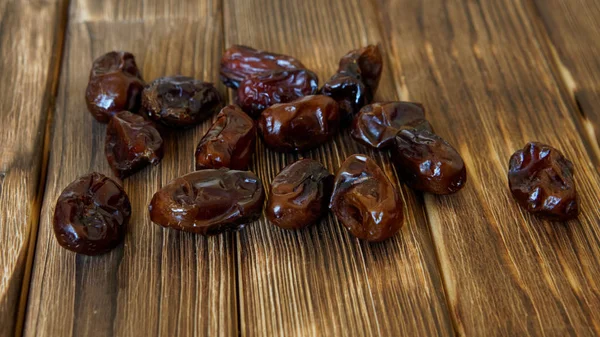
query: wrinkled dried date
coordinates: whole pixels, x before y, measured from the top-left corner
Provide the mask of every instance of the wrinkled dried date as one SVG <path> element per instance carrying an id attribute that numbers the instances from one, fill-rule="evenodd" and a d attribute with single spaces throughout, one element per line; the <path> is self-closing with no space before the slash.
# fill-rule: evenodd
<path id="1" fill-rule="evenodd" d="M 239 86 L 236 99 L 241 108 L 253 118 L 257 118 L 263 110 L 274 104 L 290 102 L 301 97 L 315 94 L 318 88 L 318 79 L 315 73 L 309 70 L 303 69 L 295 70 L 271 72 L 265 72 L 246 77 Z"/>
<path id="2" fill-rule="evenodd" d="M 329 97 L 320 95 L 311 95 L 299 99 L 294 102 L 274 105 L 264 111 L 258 120 L 258 128 L 263 139 L 268 147 L 274 150 L 283 152 L 290 151 L 304 151 L 320 145 L 330 140 L 338 130 L 340 122 L 340 117 L 337 103 Z"/>
<path id="3" fill-rule="evenodd" d="M 159 133 L 152 122 L 140 116 L 127 111 L 123 111 L 114 115 L 109 122 L 106 133 L 105 152 L 108 162 L 115 174 L 121 179 L 125 178 L 140 170 L 149 164 L 157 165 L 163 157 L 163 141 Z"/>
<path id="4" fill-rule="evenodd" d="M 217 170 L 211 169 L 196 171 L 173 180 L 161 189 L 155 193 L 149 206 L 151 220 L 159 225 L 179 230 L 207 235 L 211 235 L 242 228 L 247 224 L 259 218 L 262 209 L 265 195 L 262 183 L 256 175 L 248 171 L 239 171 L 222 168 Z"/>
<path id="5" fill-rule="evenodd" d="M 223 99 L 220 93 L 212 84 L 184 76 L 161 77 L 153 81 L 142 93 L 142 105 L 147 112 L 150 118 L 161 123 L 166 126 L 176 128 L 187 128 L 198 124 L 211 116 L 220 110 L 223 106 Z"/>
<path id="6" fill-rule="evenodd" d="M 220 75 L 221 79 L 226 86 L 233 88 L 239 87 L 239 83 L 248 76 L 267 71 L 275 71 L 301 69 L 305 68 L 303 64 L 298 60 L 290 56 L 284 55 L 258 50 L 242 45 L 234 45 L 226 50 L 221 60 L 221 64 Z"/>
<path id="7" fill-rule="evenodd" d="M 342 116 L 342 124 L 347 125 L 365 104 L 370 103 L 373 98 L 378 86 L 381 75 L 382 67 L 382 57 L 379 47 L 374 45 L 373 45 L 350 51 L 340 59 L 338 70 L 323 86 L 320 91 L 321 94 L 331 97 L 339 103 Z"/>
<path id="8" fill-rule="evenodd" d="M 333 177 L 321 163 L 310 159 L 302 159 L 284 168 L 273 180 L 266 208 L 266 217 L 272 223 L 284 229 L 300 229 L 315 223 L 326 214 L 333 186 Z"/>
<path id="9" fill-rule="evenodd" d="M 368 99 L 371 100 L 374 96 L 380 80 L 383 66 L 383 61 L 380 49 L 378 45 L 368 45 L 368 46 L 348 52 L 347 54 L 342 57 L 339 63 L 338 73 L 346 73 L 357 74 L 359 79 L 364 83 L 368 90 Z"/>
<path id="10" fill-rule="evenodd" d="M 125 110 L 137 112 L 140 106 L 141 93 L 145 85 L 135 61 L 134 57 L 131 53 L 120 51 L 114 51 L 105 54 L 96 59 L 93 63 L 85 95 L 86 102 L 89 112 L 100 122 L 105 123 L 109 122 L 111 116 L 118 112 Z"/>
<path id="11" fill-rule="evenodd" d="M 128 222 L 131 214 L 131 205 L 128 197 L 122 188 L 115 182 L 102 174 L 94 172 L 80 177 L 66 187 L 57 200 L 53 220 L 54 233 L 59 244 L 68 250 L 87 255 L 97 255 L 108 251 L 115 247 L 123 240 Z"/>
<path id="12" fill-rule="evenodd" d="M 330 207 L 340 222 L 356 237 L 370 241 L 383 241 L 398 232 L 403 224 L 403 206 L 395 187 L 378 165 L 370 158 L 361 154 L 349 156 L 342 165 L 336 175 L 334 189 L 331 199 Z"/>
<path id="13" fill-rule="evenodd" d="M 523 208 L 534 214 L 551 220 L 564 221 L 576 218 L 579 212 L 578 199 L 573 173 L 573 164 L 558 150 L 548 145 L 536 142 L 530 142 L 522 149 L 515 152 L 510 158 L 508 175 L 509 185 L 514 198 Z"/>
<path id="14" fill-rule="evenodd" d="M 404 128 L 411 129 L 422 129 L 432 131 L 431 126 L 425 118 L 423 106 L 419 103 L 401 102 L 387 102 L 383 103 L 374 103 L 363 107 L 354 120 L 351 135 L 358 141 L 373 148 L 382 149 L 393 145 L 395 137 L 399 130 Z"/>
<path id="15" fill-rule="evenodd" d="M 342 73 L 336 73 L 333 77 L 328 80 L 323 86 L 320 91 L 321 94 L 333 98 L 339 105 L 342 118 L 342 123 L 346 125 L 351 121 L 354 115 L 358 113 L 361 108 L 367 103 L 366 88 L 362 82 L 354 76 Z"/>
<path id="16" fill-rule="evenodd" d="M 246 169 L 255 150 L 256 134 L 256 128 L 253 120 L 238 107 L 234 105 L 230 105 L 223 108 L 217 117 L 216 120 L 198 144 L 195 155 L 196 161 L 196 170 L 211 168 L 216 169 L 223 167 L 238 170 Z"/>
<path id="17" fill-rule="evenodd" d="M 399 178 L 413 189 L 436 194 L 450 194 L 458 191 L 466 184 L 466 169 L 462 157 L 452 146 L 440 137 L 425 129 L 403 129 L 395 136 L 395 144 L 392 150 L 392 156 Z"/>

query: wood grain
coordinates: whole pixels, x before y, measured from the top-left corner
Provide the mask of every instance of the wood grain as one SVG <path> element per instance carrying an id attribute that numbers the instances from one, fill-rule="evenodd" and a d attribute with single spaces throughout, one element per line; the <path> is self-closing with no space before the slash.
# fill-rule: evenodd
<path id="1" fill-rule="evenodd" d="M 27 289 L 40 208 L 43 179 L 47 150 L 44 145 L 46 123 L 56 92 L 56 72 L 58 67 L 66 17 L 63 10 L 65 1 L 14 1 L 2 0 L 0 4 L 0 71 L 2 78 L 0 85 L 0 240 L 2 247 L 0 251 L 0 336 L 12 335 L 21 316 L 20 298 L 26 298 Z"/>
<path id="2" fill-rule="evenodd" d="M 165 75 L 183 74 L 215 82 L 218 78 L 218 63 L 222 50 L 222 9 L 219 1 L 105 1 L 79 0 L 72 2 L 66 52 L 63 63 L 57 109 L 54 124 L 46 194 L 43 206 L 25 328 L 25 336 L 231 336 L 237 333 L 237 317 L 233 236 L 224 235 L 207 238 L 164 229 L 150 222 L 147 207 L 153 193 L 170 180 L 192 170 L 196 143 L 210 125 L 208 121 L 196 129 L 165 134 L 165 156 L 159 166 L 145 169 L 124 182 L 124 187 L 131 200 L 133 212 L 124 244 L 107 254 L 94 257 L 77 255 L 59 247 L 52 232 L 51 220 L 56 199 L 64 187 L 80 175 L 93 171 L 113 176 L 104 156 L 105 125 L 96 123 L 85 107 L 84 97 L 90 66 L 95 58 L 111 50 L 127 50 L 133 52 L 146 81 Z"/>
<path id="3" fill-rule="evenodd" d="M 600 55 L 600 23 L 598 19 L 600 15 L 600 2 L 592 0 L 560 0 L 548 1 L 532 0 L 535 9 L 533 15 L 537 14 L 541 20 L 543 35 L 549 43 L 551 55 L 555 65 L 557 74 L 580 110 L 580 118 L 583 126 L 582 135 L 587 136 L 590 142 L 590 147 L 595 154 L 597 160 L 600 160 L 600 59 L 597 55 Z M 600 164 L 596 163 L 597 167 L 600 170 Z"/>
<path id="4" fill-rule="evenodd" d="M 245 336 L 379 336 L 454 335 L 447 309 L 442 286 L 421 202 L 411 190 L 402 189 L 406 215 L 406 225 L 396 237 L 380 244 L 368 244 L 351 237 L 332 216 L 312 228 L 294 232 L 280 229 L 262 219 L 237 235 L 241 332 Z M 322 83 L 335 72 L 340 57 L 350 50 L 372 43 L 380 43 L 382 39 L 373 7 L 367 2 L 338 0 L 334 1 L 272 1 L 225 0 L 224 7 L 226 46 L 237 43 L 295 56 L 318 74 Z M 277 154 L 258 144 L 253 169 L 262 178 L 268 192 L 270 182 L 283 167 L 301 157 L 310 157 L 323 163 L 331 172 L 335 172 L 345 158 L 354 153 L 366 153 L 376 159 L 390 177 L 395 178 L 386 153 L 376 153 L 357 143 L 346 132 L 334 141 L 310 152 L 294 155 Z M 388 63 L 377 95 L 380 100 L 394 100 L 397 96 Z"/>
<path id="5" fill-rule="evenodd" d="M 463 156 L 468 167 L 468 184 L 458 195 L 440 197 L 425 195 L 426 208 L 436 250 L 439 257 L 453 318 L 459 334 L 473 336 L 588 336 L 600 334 L 600 280 L 600 213 L 598 201 L 600 179 L 574 123 L 577 113 L 561 94 L 550 60 L 537 37 L 525 2 L 517 0 L 489 1 L 443 1 L 378 0 L 379 15 L 392 54 L 394 77 L 403 89 L 403 97 L 423 102 L 433 126 L 440 135 L 456 146 Z M 565 223 L 551 223 L 537 219 L 518 207 L 507 188 L 507 168 L 510 155 L 532 139 L 545 142 L 559 149 L 574 162 L 580 199 L 581 214 L 578 220 Z"/>

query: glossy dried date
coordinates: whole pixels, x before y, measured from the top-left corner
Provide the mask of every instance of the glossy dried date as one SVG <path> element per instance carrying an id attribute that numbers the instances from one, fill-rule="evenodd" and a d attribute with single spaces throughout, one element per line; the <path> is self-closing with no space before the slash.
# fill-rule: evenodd
<path id="1" fill-rule="evenodd" d="M 149 164 L 157 165 L 163 157 L 163 141 L 159 133 L 152 122 L 140 116 L 127 111 L 123 111 L 114 115 L 109 122 L 106 133 L 105 148 L 105 154 L 109 164 L 116 175 L 121 179 L 125 178 L 140 170 Z"/>
<path id="2" fill-rule="evenodd" d="M 423 106 L 419 103 L 403 102 L 386 102 L 384 103 L 374 103 L 363 107 L 354 120 L 351 134 L 353 138 L 362 143 L 377 149 L 382 149 L 393 145 L 395 137 L 399 130 L 405 128 L 410 129 L 414 128 L 432 131 L 431 125 L 425 118 Z"/>
<path id="3" fill-rule="evenodd" d="M 315 223 L 327 213 L 329 200 L 333 187 L 333 177 L 321 163 L 311 159 L 302 159 L 284 168 L 273 180 L 266 208 L 266 217 L 272 223 L 284 229 L 300 229 Z"/>
<path id="4" fill-rule="evenodd" d="M 220 110 L 223 106 L 223 99 L 220 93 L 212 84 L 184 76 L 161 77 L 153 81 L 142 93 L 142 104 L 148 115 L 152 119 L 161 123 L 166 126 L 176 128 L 187 128 L 198 124 L 211 116 Z"/>
<path id="5" fill-rule="evenodd" d="M 375 242 L 384 240 L 392 236 L 399 231 L 403 224 L 403 207 L 402 202 L 393 184 L 373 159 L 361 154 L 349 156 L 342 165 L 336 175 L 334 189 L 331 200 L 330 207 L 340 222 L 357 238 Z"/>
<path id="6" fill-rule="evenodd" d="M 339 73 L 345 73 L 358 74 L 360 80 L 364 83 L 368 90 L 368 99 L 371 100 L 374 96 L 378 86 L 381 77 L 383 65 L 383 60 L 380 49 L 378 45 L 369 45 L 359 49 L 353 50 L 349 52 L 340 59 L 338 70 Z"/>
<path id="7" fill-rule="evenodd" d="M 217 117 L 216 120 L 198 144 L 195 155 L 196 161 L 196 170 L 211 168 L 216 169 L 223 167 L 238 170 L 242 170 L 247 168 L 255 150 L 256 136 L 256 128 L 253 120 L 237 106 L 230 105 L 223 108 Z"/>
<path id="8" fill-rule="evenodd" d="M 435 194 L 449 194 L 457 192 L 464 187 L 467 177 L 464 162 L 459 153 L 447 142 L 440 137 L 425 129 L 403 129 L 395 136 L 395 144 L 392 150 L 392 156 L 399 178 L 410 187 L 414 189 Z"/>
<path id="9" fill-rule="evenodd" d="M 330 140 L 338 130 L 340 122 L 340 117 L 338 105 L 333 99 L 322 95 L 310 95 L 289 103 L 277 104 L 270 107 L 263 112 L 258 120 L 258 127 L 263 139 L 268 147 L 277 151 L 304 151 L 320 145 Z"/>
<path id="10" fill-rule="evenodd" d="M 193 172 L 173 180 L 160 190 L 155 193 L 149 206 L 151 220 L 161 226 L 204 235 L 211 235 L 243 228 L 247 224 L 258 219 L 262 210 L 265 195 L 261 180 L 254 173 L 247 171 L 239 171 L 222 168 L 217 170 L 209 169 Z"/>
<path id="11" fill-rule="evenodd" d="M 536 142 L 530 142 L 522 149 L 515 152 L 510 158 L 508 175 L 509 185 L 514 198 L 523 208 L 534 214 L 551 220 L 564 221 L 576 218 L 579 212 L 578 197 L 574 180 L 574 170 L 572 162 L 565 158 L 561 152 L 551 146 Z"/>
<path id="12" fill-rule="evenodd" d="M 224 84 L 229 87 L 234 88 L 239 87 L 240 82 L 248 76 L 267 71 L 278 71 L 285 70 L 304 69 L 305 67 L 300 61 L 290 56 L 284 55 L 258 50 L 242 45 L 234 45 L 225 51 L 221 60 L 220 77 Z"/>
<path id="13" fill-rule="evenodd" d="M 121 51 L 112 51 L 101 56 L 94 61 L 90 72 L 88 85 L 86 89 L 85 98 L 88 109 L 95 119 L 103 123 L 109 122 L 111 116 L 118 112 L 125 110 L 137 112 L 140 106 L 141 94 L 145 84 L 137 67 L 134 56 L 130 53 Z"/>
<path id="14" fill-rule="evenodd" d="M 124 190 L 115 182 L 109 178 L 99 173 L 94 172 L 78 178 L 64 189 L 57 201 L 53 219 L 53 227 L 56 239 L 61 246 L 77 253 L 88 255 L 97 255 L 111 250 L 123 240 L 128 222 L 131 214 L 131 207 L 129 199 Z"/>
<path id="15" fill-rule="evenodd" d="M 241 108 L 253 118 L 257 118 L 263 110 L 274 104 L 290 102 L 304 96 L 315 94 L 318 88 L 318 79 L 315 73 L 309 70 L 303 69 L 297 70 L 270 72 L 265 72 L 246 77 L 239 86 L 236 99 Z"/>
<path id="16" fill-rule="evenodd" d="M 362 81 L 355 76 L 343 73 L 337 73 L 326 82 L 320 90 L 320 94 L 333 98 L 339 105 L 343 124 L 348 125 L 352 120 L 352 119 L 367 102 L 366 88 Z"/>

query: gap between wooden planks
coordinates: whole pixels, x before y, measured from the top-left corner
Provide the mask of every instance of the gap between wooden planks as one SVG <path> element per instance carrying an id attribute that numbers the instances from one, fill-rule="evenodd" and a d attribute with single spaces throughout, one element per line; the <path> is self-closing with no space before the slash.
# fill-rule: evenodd
<path id="1" fill-rule="evenodd" d="M 27 294 L 45 178 L 48 149 L 48 135 L 47 128 L 50 124 L 56 88 L 66 20 L 66 1 L 47 1 L 42 3 L 18 1 L 0 1 L 1 28 L 0 33 L 0 70 L 4 79 L 0 82 L 0 174 L 0 241 L 2 245 L 0 254 L 0 336 L 8 336 L 20 333 Z"/>

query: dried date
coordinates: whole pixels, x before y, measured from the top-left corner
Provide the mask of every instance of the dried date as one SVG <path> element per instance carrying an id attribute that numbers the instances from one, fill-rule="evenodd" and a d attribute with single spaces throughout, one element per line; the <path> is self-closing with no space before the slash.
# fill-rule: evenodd
<path id="1" fill-rule="evenodd" d="M 274 104 L 291 102 L 301 97 L 315 94 L 318 88 L 318 79 L 315 73 L 309 70 L 304 69 L 296 70 L 269 72 L 264 72 L 246 77 L 241 83 L 237 92 L 237 101 L 241 108 L 253 118 L 257 118 L 263 110 Z"/>
<path id="2" fill-rule="evenodd" d="M 508 175 L 509 187 L 516 201 L 529 212 L 548 219 L 558 221 L 565 221 L 576 218 L 579 212 L 578 197 L 574 180 L 574 171 L 573 164 L 558 150 L 548 145 L 536 142 L 530 142 L 522 149 L 515 152 L 510 158 Z"/>
<path id="3" fill-rule="evenodd" d="M 368 99 L 371 100 L 375 94 L 381 77 L 383 65 L 383 60 L 380 49 L 378 45 L 368 45 L 368 46 L 351 51 L 342 57 L 339 63 L 338 73 L 349 73 L 354 74 L 366 85 L 368 92 Z"/>
<path id="4" fill-rule="evenodd" d="M 125 110 L 137 112 L 140 106 L 141 94 L 145 85 L 140 72 L 136 64 L 134 56 L 130 53 L 121 51 L 112 51 L 101 56 L 94 61 L 90 72 L 88 85 L 86 89 L 85 98 L 88 109 L 95 119 L 103 123 L 109 122 L 111 116 L 118 112 Z"/>
<path id="5" fill-rule="evenodd" d="M 326 214 L 333 186 L 333 177 L 321 163 L 310 159 L 302 159 L 284 168 L 273 180 L 266 208 L 266 217 L 272 223 L 284 229 L 301 229 L 315 223 Z"/>
<path id="6" fill-rule="evenodd" d="M 88 255 L 97 255 L 111 250 L 123 240 L 128 222 L 131 214 L 131 207 L 129 199 L 124 190 L 115 182 L 109 178 L 99 173 L 94 172 L 78 178 L 64 189 L 57 201 L 53 219 L 53 227 L 56 239 L 61 246 L 77 253 Z"/>
<path id="7" fill-rule="evenodd" d="M 340 222 L 357 238 L 375 242 L 384 240 L 392 236 L 399 231 L 403 224 L 403 209 L 402 202 L 393 184 L 373 159 L 361 154 L 357 154 L 349 157 L 342 165 L 336 175 L 334 189 L 331 199 L 330 207 Z"/>
<path id="8" fill-rule="evenodd" d="M 220 93 L 212 84 L 184 76 L 161 77 L 153 81 L 142 93 L 142 104 L 148 115 L 152 119 L 166 126 L 174 128 L 187 128 L 198 124 L 219 111 L 223 106 L 223 99 Z"/>
<path id="9" fill-rule="evenodd" d="M 267 146 L 274 150 L 283 152 L 290 151 L 304 151 L 320 145 L 330 140 L 339 129 L 340 117 L 338 105 L 333 99 L 322 95 L 311 95 L 299 99 L 290 103 L 276 104 L 263 111 L 258 121 L 258 128 Z"/>
<path id="10" fill-rule="evenodd" d="M 447 142 L 440 137 L 424 129 L 403 129 L 395 136 L 395 144 L 392 150 L 392 156 L 399 178 L 410 187 L 414 189 L 435 194 L 449 194 L 457 192 L 464 187 L 467 177 L 464 162 L 459 153 Z"/>
<path id="11" fill-rule="evenodd" d="M 112 117 L 107 127 L 105 145 L 105 153 L 109 164 L 115 173 L 120 179 L 124 179 L 143 168 L 149 164 L 157 165 L 163 157 L 163 141 L 160 134 L 151 121 L 145 120 L 142 116 L 126 111 L 122 111 Z"/>
<path id="12" fill-rule="evenodd" d="M 254 75 L 266 71 L 276 71 L 300 69 L 306 68 L 300 61 L 290 56 L 284 55 L 258 50 L 242 45 L 234 45 L 226 50 L 221 60 L 220 77 L 225 85 L 232 88 L 237 88 L 241 82 L 248 76 Z"/>
<path id="13" fill-rule="evenodd" d="M 364 105 L 371 102 L 377 89 L 381 74 L 382 68 L 382 57 L 379 47 L 374 45 L 373 45 L 350 51 L 340 59 L 338 70 L 323 86 L 320 91 L 321 94 L 331 97 L 339 103 L 342 114 L 342 124 L 346 125 L 350 123 L 354 117 Z"/>
<path id="14" fill-rule="evenodd" d="M 393 145 L 396 134 L 403 128 L 412 129 L 420 129 L 432 131 L 431 125 L 425 118 L 424 110 L 422 105 L 418 103 L 404 102 L 386 102 L 384 103 L 374 103 L 363 107 L 354 120 L 351 134 L 353 138 L 362 143 L 377 149 L 382 149 Z"/>
<path id="15" fill-rule="evenodd" d="M 196 170 L 211 168 L 216 169 L 223 167 L 238 170 L 246 169 L 255 150 L 256 136 L 256 128 L 253 120 L 238 107 L 234 105 L 230 105 L 223 108 L 217 117 L 216 120 L 198 144 L 195 155 L 196 161 Z"/>
<path id="16" fill-rule="evenodd" d="M 344 73 L 337 73 L 326 82 L 320 90 L 320 94 L 331 97 L 339 104 L 342 122 L 342 124 L 347 125 L 351 122 L 354 115 L 358 113 L 361 108 L 367 103 L 366 88 L 362 81 L 355 76 Z"/>
<path id="17" fill-rule="evenodd" d="M 225 231 L 239 230 L 249 223 L 258 219 L 262 210 L 265 195 L 262 183 L 256 175 L 248 171 L 239 171 L 222 168 L 217 170 L 209 169 L 193 172 L 175 179 L 154 194 L 149 207 L 150 217 L 153 222 L 162 226 L 184 231 L 207 235 L 219 234 Z"/>

